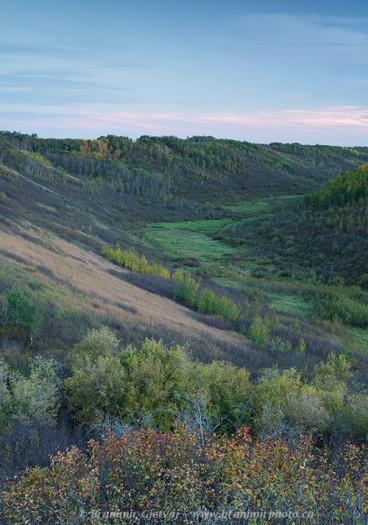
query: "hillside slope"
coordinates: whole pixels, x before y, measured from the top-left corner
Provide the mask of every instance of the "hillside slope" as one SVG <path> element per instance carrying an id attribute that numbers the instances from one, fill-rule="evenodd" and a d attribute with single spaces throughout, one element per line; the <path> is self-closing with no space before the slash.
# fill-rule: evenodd
<path id="1" fill-rule="evenodd" d="M 253 257 L 269 257 L 271 261 L 276 261 L 282 271 L 298 274 L 302 276 L 314 275 L 325 283 L 338 283 L 344 282 L 350 285 L 356 284 L 368 288 L 368 165 L 366 164 L 356 169 L 343 172 L 306 198 L 303 204 L 286 206 L 269 221 L 257 221 L 251 224 L 243 224 L 226 231 L 228 242 L 243 242 L 252 247 Z"/>
<path id="2" fill-rule="evenodd" d="M 216 356 L 256 369 L 284 359 L 284 366 L 291 355 L 257 351 L 245 338 L 223 329 L 225 325 L 190 311 L 174 302 L 173 282 L 169 295 L 164 291 L 168 284 L 130 276 L 105 261 L 97 254 L 102 245 L 112 245 L 119 242 L 123 248 L 133 246 L 151 260 L 188 268 L 195 258 L 184 260 L 188 253 L 179 253 L 173 258 L 146 239 L 144 226 L 161 221 L 185 221 L 195 219 L 220 219 L 199 236 L 200 241 L 219 249 L 219 260 L 213 259 L 204 267 L 196 260 L 197 274 L 203 277 L 218 276 L 213 266 L 219 264 L 220 275 L 230 276 L 229 283 L 239 289 L 237 293 L 212 282 L 207 283 L 218 294 L 231 293 L 244 305 L 254 296 L 252 288 L 258 288 L 258 278 L 272 268 L 280 277 L 306 267 L 311 272 L 319 272 L 318 254 L 306 244 L 315 242 L 315 212 L 310 208 L 303 215 L 290 205 L 269 206 L 268 201 L 253 201 L 254 213 L 242 204 L 253 196 L 289 194 L 315 187 L 317 181 L 330 178 L 339 167 L 361 163 L 368 154 L 364 149 L 352 150 L 319 146 L 279 145 L 263 146 L 197 137 L 185 141 L 169 137 L 160 139 L 143 137 L 137 141 L 119 137 L 102 138 L 95 141 L 40 139 L 24 135 L 3 133 L 0 143 L 0 182 L 1 254 L 3 258 L 2 293 L 28 275 L 33 278 L 28 288 L 36 290 L 47 279 L 47 286 L 37 294 L 49 300 L 51 314 L 47 316 L 42 346 L 54 346 L 58 315 L 62 317 L 62 347 L 75 342 L 89 326 L 105 324 L 117 327 L 127 340 L 148 335 L 194 343 L 197 355 L 207 359 Z M 305 314 L 299 312 L 289 318 L 272 320 L 279 326 L 286 325 L 284 337 L 295 340 L 321 337 L 320 356 L 337 345 L 335 339 L 315 331 Z M 247 334 L 253 319 L 247 317 L 237 329 Z M 259 300 L 259 311 L 266 316 L 275 316 Z M 305 324 L 291 335 L 288 326 L 300 321 Z M 197 183 L 204 189 L 183 194 L 183 187 L 195 188 Z M 251 261 L 253 249 L 255 259 L 266 256 L 269 260 L 264 268 L 262 260 Z M 74 311 L 75 325 L 63 322 L 72 317 L 66 312 Z M 245 189 L 239 192 L 230 187 L 235 181 Z M 322 255 L 321 263 L 329 264 L 330 258 Z M 311 351 L 305 358 L 313 361 L 316 357 Z M 258 269 L 250 276 L 247 268 Z M 189 231 L 189 243 L 196 237 Z M 327 227 L 324 217 L 319 228 Z M 223 218 L 225 227 L 217 232 Z M 357 264 L 357 272 L 362 275 L 362 268 Z M 209 190 L 216 187 L 216 195 Z"/>
<path id="3" fill-rule="evenodd" d="M 42 172 L 66 173 L 79 179 L 84 179 L 90 192 L 97 194 L 103 180 L 103 187 L 119 192 L 121 196 L 131 195 L 150 201 L 153 207 L 168 201 L 174 203 L 176 208 L 183 206 L 193 210 L 193 203 L 217 203 L 284 194 L 305 193 L 343 170 L 350 169 L 368 161 L 368 148 L 351 149 L 325 146 L 303 146 L 299 144 L 283 145 L 279 144 L 261 145 L 230 140 L 218 140 L 211 137 L 193 137 L 185 140 L 174 137 L 152 137 L 144 136 L 134 141 L 126 137 L 106 136 L 95 140 L 57 139 L 40 139 L 34 136 L 3 132 L 0 147 L 0 160 L 9 167 L 21 171 L 28 165 L 42 165 Z"/>
<path id="4" fill-rule="evenodd" d="M 33 295 L 49 302 L 46 308 L 46 320 L 41 333 L 36 342 L 38 347 L 48 349 L 54 347 L 56 342 L 62 347 L 77 335 L 83 334 L 89 326 L 108 324 L 129 339 L 129 331 L 138 331 L 138 337 L 152 336 L 163 337 L 168 340 L 186 341 L 191 340 L 199 356 L 206 359 L 215 357 L 231 359 L 231 349 L 239 348 L 245 357 L 247 344 L 244 338 L 232 332 L 221 330 L 204 323 L 202 318 L 183 306 L 161 296 L 144 290 L 124 280 L 124 275 L 128 272 L 123 269 L 119 270 L 105 259 L 41 229 L 25 225 L 16 229 L 1 225 L 0 230 L 0 260 L 2 269 L 0 273 L 0 291 L 6 290 L 10 284 L 20 283 L 33 291 Z M 68 333 L 58 332 L 57 324 L 63 327 Z M 69 311 L 67 319 L 62 317 Z"/>

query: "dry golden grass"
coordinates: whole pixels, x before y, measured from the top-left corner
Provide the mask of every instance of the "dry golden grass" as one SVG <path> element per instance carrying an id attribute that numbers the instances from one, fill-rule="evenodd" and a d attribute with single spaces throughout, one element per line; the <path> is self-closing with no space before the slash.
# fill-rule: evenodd
<path id="1" fill-rule="evenodd" d="M 238 343 L 242 341 L 240 335 L 208 326 L 193 317 L 193 313 L 186 308 L 172 301 L 141 289 L 120 279 L 115 275 L 111 275 L 111 271 L 124 273 L 126 270 L 118 268 L 98 255 L 86 250 L 35 227 L 25 226 L 16 233 L 0 228 L 0 251 L 14 264 L 35 269 L 32 273 L 34 277 L 44 282 L 53 282 L 58 291 L 57 295 L 65 306 L 82 307 L 87 311 L 117 319 L 134 319 L 143 325 L 161 325 L 190 339 L 194 336 L 211 336 L 230 343 Z"/>

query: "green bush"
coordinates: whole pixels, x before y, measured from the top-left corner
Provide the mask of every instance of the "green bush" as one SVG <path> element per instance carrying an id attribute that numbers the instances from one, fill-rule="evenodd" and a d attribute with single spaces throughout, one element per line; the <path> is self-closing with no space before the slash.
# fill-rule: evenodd
<path id="1" fill-rule="evenodd" d="M 19 374 L 14 374 L 12 381 L 12 393 L 14 401 L 14 418 L 22 422 L 32 422 L 47 423 L 51 425 L 56 425 L 57 416 L 61 401 L 61 383 L 57 373 L 58 364 L 52 359 L 45 359 L 40 356 L 36 356 L 32 362 L 29 376 L 23 376 Z"/>
<path id="2" fill-rule="evenodd" d="M 368 327 L 368 305 L 363 304 L 348 297 L 344 297 L 340 293 L 339 297 L 334 297 L 321 299 L 315 303 L 314 312 L 317 317 L 331 321 L 340 321 L 348 325 L 360 328 L 364 328 Z"/>
<path id="3" fill-rule="evenodd" d="M 268 344 L 270 339 L 270 335 L 271 329 L 267 321 L 260 317 L 256 317 L 252 323 L 249 329 L 249 333 L 248 334 L 250 338 L 255 344 L 264 346 Z"/>
<path id="4" fill-rule="evenodd" d="M 30 373 L 27 375 L 12 371 L 3 361 L 0 361 L 0 432 L 5 431 L 8 425 L 16 421 L 23 423 L 35 423 L 55 425 L 59 408 L 61 401 L 61 383 L 56 371 L 58 366 L 55 361 L 51 359 L 45 359 L 38 356 L 32 360 L 30 368 Z"/>
<path id="5" fill-rule="evenodd" d="M 224 295 L 217 294 L 208 288 L 206 287 L 200 287 L 200 283 L 196 281 L 187 273 L 182 280 L 180 278 L 175 294 L 175 298 L 183 303 L 190 308 L 196 310 L 201 313 L 213 315 L 226 319 L 234 321 L 237 320 L 241 312 L 241 307 L 229 299 Z"/>
<path id="6" fill-rule="evenodd" d="M 206 404 L 212 417 L 220 421 L 224 420 L 227 429 L 233 430 L 241 424 L 248 422 L 249 416 L 249 404 L 251 388 L 250 376 L 248 371 L 243 368 L 239 368 L 227 362 L 219 361 L 214 361 L 209 364 L 197 363 L 196 370 L 200 391 L 205 394 Z"/>
<path id="7" fill-rule="evenodd" d="M 180 301 L 190 308 L 194 309 L 197 305 L 197 300 L 198 292 L 200 284 L 192 278 L 189 274 L 185 274 L 183 280 L 179 280 L 179 283 L 176 289 L 175 295 L 175 299 Z"/>
<path id="8" fill-rule="evenodd" d="M 322 431 L 326 429 L 330 421 L 330 415 L 323 403 L 323 397 L 316 386 L 303 383 L 300 374 L 294 369 L 281 371 L 275 370 L 266 370 L 253 392 L 252 401 L 252 407 L 254 411 L 254 421 L 258 432 L 268 434 L 283 432 L 290 427 L 306 430 L 315 430 Z"/>
<path id="9" fill-rule="evenodd" d="M 77 421 L 87 426 L 96 423 L 102 423 L 108 415 L 119 415 L 120 408 L 125 406 L 126 394 L 126 374 L 120 362 L 119 358 L 111 355 L 100 355 L 93 359 L 90 355 L 86 354 L 83 359 L 79 358 L 72 368 L 72 376 L 65 380 L 65 384 L 67 392 L 69 409 Z"/>
<path id="10" fill-rule="evenodd" d="M 24 336 L 30 339 L 31 343 L 38 332 L 43 321 L 44 315 L 42 307 L 33 303 L 27 298 L 22 290 L 17 287 L 13 287 L 7 293 L 3 307 L 2 316 L 2 322 L 4 331 L 15 336 Z"/>

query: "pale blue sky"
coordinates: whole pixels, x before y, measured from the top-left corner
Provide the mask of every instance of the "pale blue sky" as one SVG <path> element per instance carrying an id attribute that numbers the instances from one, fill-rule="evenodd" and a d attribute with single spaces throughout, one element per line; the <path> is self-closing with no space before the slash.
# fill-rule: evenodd
<path id="1" fill-rule="evenodd" d="M 78 1 L 13 0 L 2 2 L 0 25 L 0 128 L 37 134 L 42 136 L 91 138 L 110 133 L 136 137 L 143 134 L 188 136 L 201 134 L 260 142 L 274 141 L 350 145 L 368 145 L 368 7 L 357 1 L 288 1 L 192 0 Z"/>

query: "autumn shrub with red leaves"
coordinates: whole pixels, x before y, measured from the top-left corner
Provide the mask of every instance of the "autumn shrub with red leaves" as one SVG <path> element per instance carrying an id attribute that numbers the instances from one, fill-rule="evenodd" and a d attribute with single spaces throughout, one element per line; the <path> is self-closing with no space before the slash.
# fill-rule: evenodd
<path id="1" fill-rule="evenodd" d="M 190 433 L 184 425 L 177 425 L 173 431 L 161 433 L 151 429 L 128 431 L 119 438 L 109 431 L 101 442 L 91 440 L 85 453 L 74 447 L 53 457 L 49 468 L 34 468 L 28 470 L 10 482 L 0 498 L 0 522 L 13 525 L 38 524 L 89 525 L 135 523 L 119 517 L 121 512 L 134 511 L 138 523 L 223 523 L 224 512 L 262 512 L 271 511 L 298 513 L 309 513 L 311 524 L 364 524 L 368 511 L 368 462 L 365 448 L 347 444 L 331 461 L 326 450 L 318 450 L 310 438 L 301 438 L 298 444 L 291 445 L 284 441 L 272 438 L 252 442 L 248 428 L 242 427 L 232 436 L 225 435 Z M 260 517 L 236 522 L 261 524 L 282 522 Z M 214 512 L 211 518 L 200 521 L 197 512 Z M 287 517 L 282 523 L 307 523 Z M 176 518 L 162 517 L 164 513 L 175 513 Z"/>

